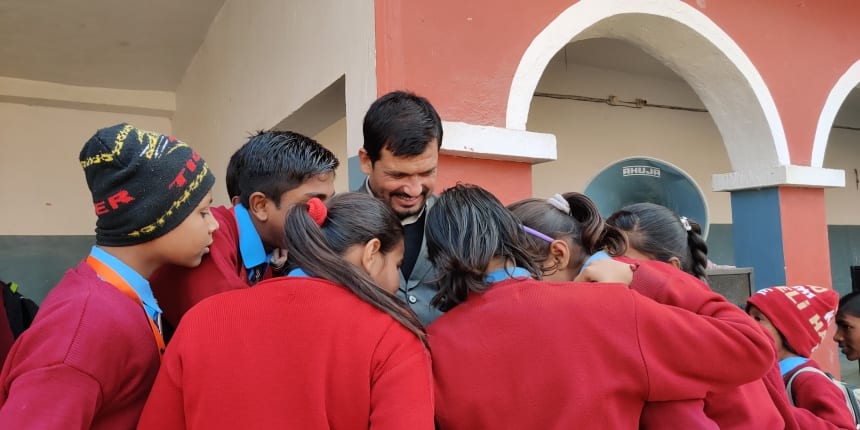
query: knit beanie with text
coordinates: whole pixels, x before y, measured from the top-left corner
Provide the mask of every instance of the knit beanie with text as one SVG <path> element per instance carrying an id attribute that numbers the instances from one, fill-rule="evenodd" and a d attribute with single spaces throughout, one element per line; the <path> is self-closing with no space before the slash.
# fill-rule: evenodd
<path id="1" fill-rule="evenodd" d="M 751 304 L 755 306 L 769 319 L 772 324 L 784 337 L 792 350 L 799 355 L 808 358 L 814 349 L 824 340 L 828 328 L 835 313 L 840 296 L 835 291 L 822 287 L 808 285 L 787 287 L 783 286 L 766 288 L 751 296 L 747 303 L 747 312 Z"/>
<path id="2" fill-rule="evenodd" d="M 98 217 L 95 231 L 97 244 L 107 246 L 129 246 L 151 241 L 171 231 L 184 221 L 200 203 L 205 195 L 212 189 L 215 179 L 204 160 L 188 145 L 172 137 L 139 129 L 129 124 L 124 123 L 98 130 L 84 145 L 80 153 L 80 159 L 93 200 L 95 212 Z"/>

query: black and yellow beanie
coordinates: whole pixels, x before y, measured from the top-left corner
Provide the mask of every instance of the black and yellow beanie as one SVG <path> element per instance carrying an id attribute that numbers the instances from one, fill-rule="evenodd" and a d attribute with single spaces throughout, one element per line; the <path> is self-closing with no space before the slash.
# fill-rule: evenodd
<path id="1" fill-rule="evenodd" d="M 129 246 L 151 241 L 174 229 L 188 217 L 214 185 L 215 179 L 204 160 L 188 145 L 172 137 L 139 129 L 129 124 L 125 123 L 98 130 L 83 146 L 79 157 L 92 195 L 96 214 L 98 218 L 95 231 L 97 244 L 107 246 Z"/>

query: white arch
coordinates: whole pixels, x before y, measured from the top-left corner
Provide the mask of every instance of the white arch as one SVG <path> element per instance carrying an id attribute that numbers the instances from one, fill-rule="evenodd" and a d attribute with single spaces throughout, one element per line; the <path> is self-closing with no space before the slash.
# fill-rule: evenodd
<path id="1" fill-rule="evenodd" d="M 833 125 L 836 115 L 851 91 L 860 84 L 860 61 L 857 61 L 841 76 L 831 91 L 826 100 L 818 122 L 814 139 L 812 153 L 811 166 L 816 167 L 822 167 L 831 129 Z"/>
<path id="2" fill-rule="evenodd" d="M 534 39 L 522 57 L 513 79 L 507 107 L 506 127 L 513 129 L 525 130 L 533 94 L 550 59 L 570 41 L 598 37 L 622 39 L 636 45 L 665 64 L 686 80 L 707 107 L 723 138 L 734 171 L 745 171 L 790 164 L 790 156 L 784 132 L 776 106 L 764 81 L 750 60 L 733 40 L 711 20 L 692 6 L 676 0 L 581 0 L 564 11 Z"/>

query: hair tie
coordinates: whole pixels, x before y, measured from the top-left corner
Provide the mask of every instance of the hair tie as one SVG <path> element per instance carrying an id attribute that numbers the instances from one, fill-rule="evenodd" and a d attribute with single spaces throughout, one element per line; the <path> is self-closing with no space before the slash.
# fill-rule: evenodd
<path id="1" fill-rule="evenodd" d="M 688 218 L 682 215 L 679 219 L 685 231 L 690 232 L 692 229 L 691 225 L 689 222 Z"/>
<path id="2" fill-rule="evenodd" d="M 571 211 L 570 205 L 568 201 L 564 197 L 557 193 L 548 199 L 547 198 L 547 203 L 568 215 L 570 215 Z"/>
<path id="3" fill-rule="evenodd" d="M 307 200 L 308 211 L 309 215 L 316 224 L 321 227 L 325 221 L 327 216 L 327 208 L 320 198 L 315 197 Z"/>

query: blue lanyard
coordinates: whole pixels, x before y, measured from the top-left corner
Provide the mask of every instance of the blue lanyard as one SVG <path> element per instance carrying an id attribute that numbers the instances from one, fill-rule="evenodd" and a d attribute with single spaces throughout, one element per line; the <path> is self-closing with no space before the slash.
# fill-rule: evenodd
<path id="1" fill-rule="evenodd" d="M 300 268 L 295 268 L 297 269 L 293 269 L 286 275 L 289 277 L 312 277 L 302 269 Z"/>
<path id="2" fill-rule="evenodd" d="M 526 269 L 519 267 L 510 268 L 498 269 L 494 271 L 487 274 L 485 278 L 485 282 L 489 284 L 493 284 L 507 279 L 516 278 L 530 278 L 531 274 Z"/>

